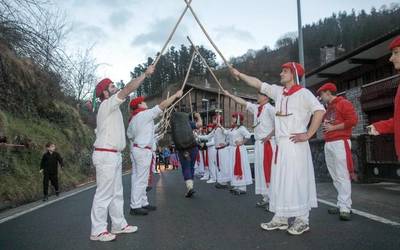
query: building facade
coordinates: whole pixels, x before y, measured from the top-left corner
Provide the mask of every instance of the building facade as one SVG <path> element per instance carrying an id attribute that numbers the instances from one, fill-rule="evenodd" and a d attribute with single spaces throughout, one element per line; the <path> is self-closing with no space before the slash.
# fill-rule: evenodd
<path id="1" fill-rule="evenodd" d="M 394 70 L 393 65 L 389 60 L 391 53 L 388 48 L 393 38 L 400 34 L 400 29 L 397 29 L 363 45 L 358 48 L 307 73 L 306 76 L 307 87 L 315 93 L 317 89 L 327 82 L 332 82 L 336 84 L 338 88 L 338 94 L 343 96 L 353 103 L 358 114 L 359 122 L 353 131 L 353 158 L 359 175 L 365 180 L 381 179 L 386 180 L 400 180 L 400 166 L 395 155 L 393 136 L 390 135 L 386 136 L 372 137 L 367 135 L 366 127 L 370 124 L 376 121 L 389 118 L 393 116 L 394 104 L 394 99 L 397 87 L 400 82 L 400 75 Z M 325 167 L 323 154 L 318 153 L 323 150 L 322 132 L 318 131 L 316 139 L 312 141 L 313 150 L 316 156 L 316 165 Z M 318 170 L 322 177 L 328 173 L 321 168 Z"/>

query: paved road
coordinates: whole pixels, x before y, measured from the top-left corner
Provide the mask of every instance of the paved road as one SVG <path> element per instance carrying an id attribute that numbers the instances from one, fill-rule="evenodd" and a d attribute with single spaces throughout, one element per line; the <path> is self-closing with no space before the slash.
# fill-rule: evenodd
<path id="1" fill-rule="evenodd" d="M 120 236 L 117 241 L 107 243 L 93 242 L 89 241 L 90 223 L 90 211 L 94 188 L 1 224 L 0 225 L 0 249 L 120 249 L 264 249 L 331 249 L 400 249 L 400 228 L 374 221 L 355 215 L 351 222 L 339 222 L 336 216 L 327 215 L 327 205 L 319 204 L 319 208 L 312 211 L 310 219 L 311 231 L 299 237 L 289 235 L 283 231 L 266 232 L 261 230 L 259 226 L 260 222 L 271 220 L 272 214 L 254 206 L 257 199 L 252 193 L 241 197 L 233 196 L 226 190 L 217 190 L 212 186 L 199 181 L 195 182 L 198 193 L 194 199 L 187 199 L 183 197 L 184 187 L 180 173 L 176 171 L 162 173 L 156 180 L 156 188 L 150 192 L 150 199 L 158 206 L 158 210 L 146 217 L 133 217 L 128 214 L 129 208 L 129 176 L 124 176 L 125 204 L 126 216 L 129 223 L 140 226 L 137 234 Z"/>

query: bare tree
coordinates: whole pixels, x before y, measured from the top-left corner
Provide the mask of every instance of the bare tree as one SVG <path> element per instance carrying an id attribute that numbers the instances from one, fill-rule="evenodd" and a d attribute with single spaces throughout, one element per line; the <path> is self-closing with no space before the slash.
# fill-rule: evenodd
<path id="1" fill-rule="evenodd" d="M 74 97 L 78 100 L 84 100 L 88 98 L 93 91 L 95 85 L 98 79 L 96 75 L 96 72 L 100 64 L 97 64 L 95 59 L 92 57 L 91 53 L 94 46 L 93 45 L 82 53 L 78 53 L 75 60 L 73 60 L 73 66 L 71 70 L 71 75 L 69 84 L 73 92 Z"/>
<path id="2" fill-rule="evenodd" d="M 50 0 L 0 0 L 0 40 L 6 43 L 21 57 L 27 57 L 47 71 L 60 76 L 59 83 L 65 94 L 72 96 L 79 101 L 85 99 L 91 93 L 96 82 L 96 71 L 99 66 L 91 55 L 94 44 L 84 52 L 80 52 L 73 56 L 68 56 L 64 50 L 64 44 L 66 36 L 71 29 L 67 23 L 65 14 L 62 12 L 53 8 Z"/>

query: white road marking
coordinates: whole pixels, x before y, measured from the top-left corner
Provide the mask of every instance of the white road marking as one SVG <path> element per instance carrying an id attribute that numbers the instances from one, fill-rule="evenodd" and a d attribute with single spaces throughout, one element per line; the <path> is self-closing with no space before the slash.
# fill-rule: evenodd
<path id="1" fill-rule="evenodd" d="M 36 206 L 30 208 L 26 210 L 21 211 L 1 219 L 0 220 L 0 224 L 1 224 L 10 220 L 14 219 L 23 215 L 39 209 L 49 205 L 65 199 L 69 197 L 73 196 L 79 193 L 86 191 L 95 187 L 96 187 L 96 183 L 81 189 L 61 196 L 53 200 L 50 200 L 42 203 Z"/>
<path id="2" fill-rule="evenodd" d="M 365 212 L 352 208 L 352 213 L 364 217 L 368 218 L 368 219 L 376 221 L 382 223 L 395 226 L 400 226 L 400 223 L 395 221 L 390 220 L 382 217 Z M 336 204 L 329 201 L 324 200 L 319 198 L 318 201 L 318 202 L 334 207 L 336 207 Z"/>
<path id="3" fill-rule="evenodd" d="M 80 193 L 91 189 L 96 187 L 96 183 L 94 181 L 87 183 L 94 183 L 89 185 L 88 186 L 75 191 L 72 190 L 68 192 L 63 194 L 59 197 L 55 199 L 47 201 L 35 206 L 19 212 L 14 213 L 11 215 L 0 219 L 0 224 L 16 218 L 44 207 L 52 204 L 70 197 Z M 121 174 L 124 176 L 130 174 L 130 170 Z"/>

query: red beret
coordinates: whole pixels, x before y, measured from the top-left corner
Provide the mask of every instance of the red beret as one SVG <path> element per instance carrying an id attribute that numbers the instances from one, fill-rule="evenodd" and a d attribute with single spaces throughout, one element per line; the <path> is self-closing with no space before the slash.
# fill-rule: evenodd
<path id="1" fill-rule="evenodd" d="M 325 91 L 337 92 L 337 88 L 335 84 L 328 82 L 330 83 L 326 83 L 317 90 L 317 94 L 320 94 L 320 92 Z"/>
<path id="2" fill-rule="evenodd" d="M 392 50 L 397 47 L 400 47 L 400 36 L 398 36 L 390 43 L 389 47 L 391 51 Z"/>
<path id="3" fill-rule="evenodd" d="M 243 121 L 244 120 L 244 116 L 243 113 L 239 112 L 234 112 L 232 115 L 232 117 L 238 117 L 239 116 L 240 117 L 240 121 Z"/>
<path id="4" fill-rule="evenodd" d="M 138 96 L 140 97 L 137 97 L 131 100 L 129 105 L 131 105 L 129 106 L 133 109 L 136 109 L 140 103 L 142 103 L 144 101 L 144 97 L 142 96 Z"/>
<path id="5" fill-rule="evenodd" d="M 99 82 L 96 86 L 96 97 L 100 97 L 103 92 L 103 91 L 107 90 L 108 86 L 113 83 L 109 78 L 105 78 Z"/>
<path id="6" fill-rule="evenodd" d="M 283 63 L 282 68 L 287 68 L 291 70 L 294 75 L 297 72 L 298 77 L 301 78 L 304 74 L 304 69 L 302 65 L 298 63 L 294 62 L 288 62 L 284 64 Z"/>

